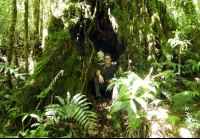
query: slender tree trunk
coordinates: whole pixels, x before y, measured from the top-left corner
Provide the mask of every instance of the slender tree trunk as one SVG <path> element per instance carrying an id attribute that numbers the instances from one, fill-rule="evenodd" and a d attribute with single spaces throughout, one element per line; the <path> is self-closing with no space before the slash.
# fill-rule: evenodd
<path id="1" fill-rule="evenodd" d="M 40 25 L 40 39 L 43 40 L 43 27 L 44 29 L 43 21 L 44 23 L 43 16 L 43 0 L 41 2 L 41 12 Z"/>
<path id="2" fill-rule="evenodd" d="M 178 69 L 179 77 L 181 77 L 181 45 L 178 45 L 178 62 L 179 66 L 178 64 Z"/>
<path id="3" fill-rule="evenodd" d="M 35 40 L 39 40 L 39 21 L 40 17 L 39 19 L 40 15 L 40 0 L 34 0 L 34 38 Z"/>
<path id="4" fill-rule="evenodd" d="M 12 0 L 13 7 L 12 12 L 12 18 L 11 25 L 9 31 L 9 44 L 7 52 L 7 57 L 9 64 L 11 64 L 13 52 L 13 48 L 15 37 L 14 38 L 15 28 L 17 17 L 17 0 Z M 12 84 L 11 75 L 9 71 L 7 77 L 7 82 L 9 87 L 12 88 Z"/>
<path id="5" fill-rule="evenodd" d="M 39 35 L 39 28 L 40 14 L 40 0 L 34 0 L 34 37 L 35 45 L 33 49 L 33 56 L 35 56 L 35 53 L 37 49 L 36 47 L 38 47 L 40 33 Z"/>
<path id="6" fill-rule="evenodd" d="M 28 0 L 25 0 L 24 3 L 25 8 L 24 19 L 25 34 L 24 43 L 24 47 L 25 61 L 25 72 L 28 73 L 28 42 L 27 44 L 28 36 Z M 26 77 L 27 80 L 28 76 L 28 74 Z"/>
<path id="7" fill-rule="evenodd" d="M 18 54 L 16 50 L 18 48 L 14 47 L 13 48 L 13 53 L 14 59 L 14 63 L 16 67 L 19 67 L 18 56 Z"/>

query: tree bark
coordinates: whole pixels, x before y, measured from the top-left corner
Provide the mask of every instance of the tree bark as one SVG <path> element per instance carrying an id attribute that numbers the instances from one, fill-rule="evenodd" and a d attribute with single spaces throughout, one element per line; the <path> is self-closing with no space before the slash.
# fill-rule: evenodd
<path id="1" fill-rule="evenodd" d="M 17 0 L 13 0 L 12 2 L 13 6 L 12 13 L 12 18 L 11 25 L 9 31 L 9 44 L 7 52 L 7 57 L 9 65 L 11 64 L 13 53 L 13 47 L 15 38 L 14 36 L 16 23 L 17 17 Z M 7 81 L 9 88 L 12 88 L 12 81 L 10 72 L 8 72 L 7 79 Z"/>
<path id="2" fill-rule="evenodd" d="M 43 16 L 43 1 L 41 1 L 41 12 L 40 25 L 40 39 L 43 40 L 43 27 L 44 29 L 43 21 L 44 23 Z"/>
<path id="3" fill-rule="evenodd" d="M 34 37 L 35 45 L 33 49 L 33 55 L 35 56 L 37 49 L 39 42 L 39 36 L 40 36 L 39 32 L 39 28 L 40 14 L 40 0 L 34 0 Z"/>
<path id="4" fill-rule="evenodd" d="M 28 73 L 28 42 L 27 44 L 28 38 L 28 0 L 25 0 L 24 3 L 25 8 L 24 19 L 25 34 L 24 43 L 24 47 L 25 61 L 25 72 Z M 28 77 L 29 76 L 26 76 L 26 80 Z"/>

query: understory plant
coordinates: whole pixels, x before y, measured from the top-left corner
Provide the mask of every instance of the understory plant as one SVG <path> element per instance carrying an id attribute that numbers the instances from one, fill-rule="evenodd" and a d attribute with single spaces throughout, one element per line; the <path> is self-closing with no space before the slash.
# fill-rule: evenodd
<path id="1" fill-rule="evenodd" d="M 184 77 L 178 77 L 174 70 L 167 70 L 163 72 L 153 76 L 152 77 L 150 72 L 145 79 L 141 79 L 138 75 L 133 72 L 124 72 L 125 77 L 122 77 L 113 83 L 109 87 L 115 83 L 114 92 L 114 100 L 110 109 L 109 113 L 108 118 L 113 119 L 113 126 L 115 129 L 120 126 L 120 120 L 118 116 L 122 110 L 126 110 L 128 115 L 129 124 L 130 130 L 130 135 L 136 137 L 133 133 L 138 130 L 140 124 L 146 121 L 149 106 L 156 106 L 155 108 L 159 111 L 165 111 L 165 115 L 162 119 L 164 122 L 169 121 L 172 125 L 172 127 L 177 129 L 177 123 L 181 121 L 177 113 L 179 111 L 186 111 L 194 109 L 193 104 L 194 106 L 195 102 L 199 95 L 199 91 L 197 86 L 195 86 L 194 82 L 188 82 Z M 172 109 L 168 110 L 157 106 L 164 106 L 166 101 L 168 101 Z M 188 87 L 179 88 L 177 83 L 181 83 Z M 171 111 L 176 112 L 169 115 L 170 110 Z M 162 94 L 165 98 L 167 99 L 163 99 Z M 173 65 L 172 63 L 169 65 Z M 182 81 L 186 80 L 186 82 Z"/>
<path id="2" fill-rule="evenodd" d="M 118 117 L 116 116 L 118 115 L 120 110 L 125 109 L 127 109 L 128 118 L 129 122 L 129 127 L 131 128 L 130 133 L 133 134 L 133 133 L 143 121 L 143 117 L 147 116 L 148 103 L 156 103 L 154 96 L 156 92 L 156 88 L 151 84 L 149 84 L 154 82 L 150 82 L 149 78 L 152 71 L 152 69 L 150 73 L 143 81 L 137 74 L 133 72 L 129 72 L 129 71 L 124 73 L 125 77 L 122 77 L 115 82 L 111 84 L 110 85 L 114 84 L 119 87 L 119 92 L 117 92 L 117 96 L 113 102 L 109 112 L 108 118 Z M 118 119 L 114 118 L 115 119 L 113 123 L 117 124 Z M 115 93 L 116 95 L 116 92 L 112 92 Z"/>
<path id="3" fill-rule="evenodd" d="M 14 65 L 7 62 L 3 63 L 0 62 L 0 73 L 5 73 L 0 75 L 0 113 L 0 132 L 4 133 L 7 129 L 6 125 L 12 120 L 10 119 L 16 116 L 19 109 L 19 108 L 15 106 L 15 104 L 18 100 L 17 96 L 18 96 L 22 89 L 21 86 L 23 83 L 25 79 L 25 75 L 27 75 L 27 73 L 20 73 L 20 67 L 14 67 Z M 6 76 L 9 72 L 11 75 L 12 80 L 12 84 L 13 88 L 11 89 L 8 87 L 5 80 Z M 5 123 L 8 119 L 9 122 Z M 14 126 L 15 125 L 11 126 L 14 127 Z M 6 118 L 7 120 L 5 120 Z"/>
<path id="4" fill-rule="evenodd" d="M 84 130 L 88 130 L 89 134 L 90 133 L 94 130 L 97 125 L 97 119 L 96 121 L 97 116 L 96 113 L 91 111 L 89 105 L 92 105 L 92 103 L 88 102 L 84 95 L 79 94 L 75 95 L 72 99 L 69 92 L 67 92 L 67 97 L 68 98 L 64 99 L 58 96 L 55 97 L 59 100 L 60 104 L 53 104 L 46 106 L 44 111 L 42 114 L 41 112 L 37 114 L 37 113 L 26 114 L 22 120 L 23 121 L 29 116 L 35 118 L 37 122 L 33 123 L 30 128 L 26 129 L 26 131 L 21 133 L 21 135 L 28 138 L 31 137 L 53 137 L 51 136 L 58 137 L 77 137 L 75 130 L 76 130 L 76 124 L 83 127 Z"/>

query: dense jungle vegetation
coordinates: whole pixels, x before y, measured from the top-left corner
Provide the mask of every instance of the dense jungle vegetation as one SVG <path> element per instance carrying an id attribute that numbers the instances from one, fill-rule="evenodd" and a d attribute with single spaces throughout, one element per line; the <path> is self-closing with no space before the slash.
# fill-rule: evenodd
<path id="1" fill-rule="evenodd" d="M 194 0 L 0 0 L 0 7 L 0 130 L 0 138 L 14 137 L 19 138 L 47 137 L 64 138 L 103 138 L 107 137 L 140 138 L 162 137 L 167 138 L 200 138 L 200 132 L 200 85 L 200 0 Z M 117 80 L 114 87 L 112 100 L 104 99 L 98 103 L 95 99 L 93 81 L 98 65 L 102 60 L 105 53 L 111 53 L 112 61 L 116 68 Z"/>

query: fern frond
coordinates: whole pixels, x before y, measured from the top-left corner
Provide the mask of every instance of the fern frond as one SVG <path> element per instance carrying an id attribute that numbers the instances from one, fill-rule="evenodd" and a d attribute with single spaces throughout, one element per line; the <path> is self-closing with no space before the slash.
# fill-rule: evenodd
<path id="1" fill-rule="evenodd" d="M 96 113 L 89 110 L 89 106 L 87 106 L 93 104 L 85 101 L 88 99 L 84 97 L 86 96 L 79 94 L 75 95 L 72 99 L 68 98 L 71 97 L 69 93 L 67 93 L 67 97 L 65 100 L 58 96 L 56 98 L 60 101 L 61 105 L 50 105 L 46 107 L 45 107 L 47 112 L 45 113 L 49 114 L 51 113 L 55 115 L 57 114 L 62 119 L 72 118 L 78 122 L 79 124 L 84 125 L 85 128 L 88 129 L 90 128 L 91 130 L 97 123 L 97 119 L 96 121 L 97 116 Z"/>
<path id="2" fill-rule="evenodd" d="M 172 100 L 172 93 L 170 91 L 163 89 L 165 88 L 159 88 L 161 89 L 161 93 L 170 101 Z"/>
<path id="3" fill-rule="evenodd" d="M 49 87 L 47 87 L 44 91 L 39 94 L 41 95 L 36 95 L 37 99 L 40 98 L 42 98 L 46 96 L 48 92 L 52 89 L 53 86 L 56 82 L 59 76 L 63 76 L 64 70 L 60 70 L 59 72 L 50 84 Z"/>
<path id="4" fill-rule="evenodd" d="M 65 107 L 65 101 L 62 97 L 58 96 L 55 96 L 59 101 L 63 107 L 64 105 Z"/>
<path id="5" fill-rule="evenodd" d="M 44 68 L 47 64 L 49 60 L 43 59 L 45 60 L 42 60 L 36 64 L 36 68 L 34 74 L 32 74 L 32 76 L 28 79 L 30 80 L 34 79 Z"/>
<path id="6" fill-rule="evenodd" d="M 196 98 L 196 95 L 199 95 L 199 92 L 195 91 L 184 91 L 182 92 L 177 94 L 173 96 L 173 100 L 174 100 L 176 106 L 184 106 L 188 104 L 191 104 L 192 102 L 196 102 L 192 99 Z"/>
<path id="7" fill-rule="evenodd" d="M 180 121 L 180 118 L 178 116 L 170 115 L 169 114 L 168 118 L 174 127 L 175 125 L 176 124 Z"/>
<path id="8" fill-rule="evenodd" d="M 133 124 L 131 126 L 131 133 L 133 133 L 139 126 L 143 121 L 143 120 L 139 118 L 135 118 Z"/>
<path id="9" fill-rule="evenodd" d="M 152 76 L 152 78 L 159 77 L 163 76 L 161 77 L 167 77 L 172 76 L 172 77 L 176 76 L 173 70 L 167 70 L 163 72 L 154 76 Z"/>

